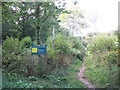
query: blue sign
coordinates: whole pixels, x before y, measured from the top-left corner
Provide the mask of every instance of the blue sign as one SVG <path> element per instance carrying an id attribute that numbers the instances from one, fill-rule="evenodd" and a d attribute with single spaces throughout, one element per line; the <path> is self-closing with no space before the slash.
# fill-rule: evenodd
<path id="1" fill-rule="evenodd" d="M 46 45 L 39 45 L 41 46 L 36 45 L 32 45 L 32 50 L 31 48 L 32 55 L 43 55 L 47 53 L 47 50 L 46 52 L 47 48 Z"/>

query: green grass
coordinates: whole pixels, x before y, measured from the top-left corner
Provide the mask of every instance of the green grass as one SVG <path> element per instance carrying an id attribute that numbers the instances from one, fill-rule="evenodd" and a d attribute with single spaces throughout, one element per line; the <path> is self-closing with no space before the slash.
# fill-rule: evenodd
<path id="1" fill-rule="evenodd" d="M 69 66 L 67 70 L 68 75 L 68 79 L 69 83 L 71 86 L 71 87 L 76 88 L 86 88 L 86 86 L 82 83 L 80 82 L 77 76 L 80 71 L 80 69 L 82 66 L 82 61 L 78 59 L 75 59 Z"/>
<path id="2" fill-rule="evenodd" d="M 75 59 L 68 67 L 59 69 L 60 70 L 57 70 L 53 73 L 50 75 L 45 75 L 42 77 L 37 77 L 33 76 L 29 77 L 21 76 L 14 73 L 10 74 L 12 73 L 3 73 L 3 88 L 85 88 L 85 86 L 81 83 L 77 77 L 77 75 L 81 66 L 82 66 L 82 61 L 78 60 L 80 59 Z"/>
<path id="3" fill-rule="evenodd" d="M 99 88 L 117 88 L 118 86 L 118 69 L 116 65 L 116 67 L 114 66 L 110 68 L 112 69 L 110 69 L 106 66 L 101 63 L 103 62 L 100 62 L 96 61 L 100 59 L 92 59 L 91 56 L 88 56 L 86 59 L 85 67 L 86 65 L 85 74 L 86 76 L 89 81 L 94 84 Z"/>

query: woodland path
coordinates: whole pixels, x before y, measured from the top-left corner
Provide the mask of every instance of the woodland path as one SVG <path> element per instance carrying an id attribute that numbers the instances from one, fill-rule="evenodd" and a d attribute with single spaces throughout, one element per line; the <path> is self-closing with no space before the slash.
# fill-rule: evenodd
<path id="1" fill-rule="evenodd" d="M 90 83 L 86 78 L 84 74 L 85 67 L 84 62 L 85 64 L 85 58 L 82 65 L 81 69 L 80 67 L 80 72 L 78 73 L 78 77 L 81 82 L 87 86 L 87 88 L 90 88 L 87 90 L 95 90 L 96 86 Z"/>

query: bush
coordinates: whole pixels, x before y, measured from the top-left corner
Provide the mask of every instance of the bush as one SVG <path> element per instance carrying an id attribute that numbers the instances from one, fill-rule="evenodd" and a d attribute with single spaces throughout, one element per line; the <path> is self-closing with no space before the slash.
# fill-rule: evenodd
<path id="1" fill-rule="evenodd" d="M 54 45 L 54 49 L 52 46 L 53 41 L 52 43 L 52 37 L 49 37 L 46 42 L 47 42 L 48 48 L 47 46 L 48 58 L 52 60 L 52 62 L 58 66 L 67 65 L 70 63 L 72 56 L 78 57 L 79 59 L 83 59 L 83 57 L 85 54 L 85 52 L 82 44 L 79 39 L 72 37 L 67 37 L 61 34 L 56 34 L 55 36 Z"/>
<path id="2" fill-rule="evenodd" d="M 58 51 L 60 53 L 68 54 L 69 52 L 69 48 L 72 48 L 72 44 L 69 39 L 65 36 L 61 34 L 56 34 L 55 36 L 54 45 L 54 50 Z M 50 45 L 48 47 L 51 49 L 53 49 L 52 46 L 52 37 L 49 37 L 47 40 L 47 45 Z"/>
<path id="3" fill-rule="evenodd" d="M 88 46 L 88 50 L 91 50 L 89 51 L 88 52 L 88 56 L 86 58 L 85 65 L 86 69 L 85 67 L 85 74 L 87 79 L 88 77 L 88 80 L 92 83 L 96 85 L 96 87 L 105 88 L 117 88 L 118 86 L 118 68 L 117 66 L 119 62 L 118 59 L 118 54 L 117 49 L 118 43 L 117 39 L 119 39 L 115 36 L 101 35 L 98 35 L 94 37 L 93 38 L 91 42 Z"/>
<path id="4" fill-rule="evenodd" d="M 2 53 L 3 57 L 3 67 L 6 68 L 8 69 L 6 70 L 10 70 L 16 67 L 21 59 L 21 56 L 17 54 L 21 53 L 19 51 L 19 40 L 18 39 L 8 38 L 7 38 L 3 44 L 3 50 L 2 48 L 3 54 Z M 17 61 L 19 62 L 16 62 Z"/>
<path id="5" fill-rule="evenodd" d="M 103 56 L 103 58 L 108 66 L 113 66 L 111 65 L 117 66 L 119 62 L 118 57 L 118 52 L 114 51 L 110 52 L 107 53 L 107 54 Z"/>
<path id="6" fill-rule="evenodd" d="M 2 56 L 3 54 L 3 59 L 2 63 L 3 61 L 3 66 L 4 70 L 12 72 L 21 73 L 23 74 L 24 71 L 24 73 L 26 72 L 25 67 L 27 64 L 28 63 L 24 63 L 28 59 L 23 58 L 25 57 L 23 56 L 30 55 L 30 50 L 32 49 L 28 48 L 32 45 L 29 43 L 32 43 L 30 37 L 27 37 L 23 38 L 20 42 L 16 37 L 15 39 L 11 37 L 11 38 L 8 37 L 3 43 L 3 50 L 2 48 L 3 53 Z M 29 58 L 29 61 L 26 62 L 31 63 L 30 62 L 31 58 Z"/>
<path id="7" fill-rule="evenodd" d="M 75 56 L 81 60 L 83 60 L 83 56 L 84 58 L 86 51 L 85 53 L 85 48 L 82 43 L 78 38 L 73 37 L 71 38 L 70 39 L 73 45 L 72 48 L 70 48 L 71 53 Z"/>
<path id="8" fill-rule="evenodd" d="M 68 54 L 69 56 L 70 52 L 70 48 L 72 48 L 72 44 L 69 39 L 69 38 L 61 34 L 56 34 L 55 36 L 54 45 L 54 49 L 52 46 L 52 37 L 49 37 L 46 42 L 48 46 L 47 49 L 48 60 L 51 61 L 52 64 L 56 66 L 55 67 L 61 66 L 65 65 L 66 61 L 65 62 L 65 57 L 66 59 Z"/>
<path id="9" fill-rule="evenodd" d="M 32 41 L 30 37 L 28 36 L 24 38 L 20 41 L 20 46 L 22 49 L 25 48 L 30 48 L 32 44 Z"/>
<path id="10" fill-rule="evenodd" d="M 13 53 L 18 52 L 19 44 L 19 40 L 16 38 L 17 39 L 11 38 L 8 37 L 4 42 L 3 45 L 3 53 L 8 53 L 6 54 L 11 53 Z"/>
<path id="11" fill-rule="evenodd" d="M 100 63 L 98 60 L 92 58 L 92 57 L 96 57 L 97 56 L 89 55 L 86 59 L 85 64 L 85 68 L 86 66 L 85 71 L 85 75 L 88 80 L 92 83 L 96 85 L 96 87 L 103 88 L 117 88 L 118 86 L 118 67 L 116 66 L 111 66 L 111 68 L 108 68 L 108 64 L 106 68 L 106 64 L 105 62 L 103 66 L 102 61 L 101 59 Z M 114 60 L 112 59 L 111 59 L 110 58 L 106 60 L 107 62 L 108 60 L 109 65 L 111 65 L 113 64 L 110 64 L 110 63 L 109 59 L 111 60 Z"/>
<path id="12" fill-rule="evenodd" d="M 117 50 L 118 43 L 117 38 L 116 36 L 111 36 L 103 35 L 99 35 L 95 37 L 94 37 L 92 41 L 88 46 L 88 50 L 90 50 L 92 52 L 100 52 L 108 50 L 107 51 Z"/>

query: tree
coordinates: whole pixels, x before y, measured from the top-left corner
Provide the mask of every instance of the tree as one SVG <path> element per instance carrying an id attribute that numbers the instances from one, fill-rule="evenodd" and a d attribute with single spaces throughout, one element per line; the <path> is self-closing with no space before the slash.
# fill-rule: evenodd
<path id="1" fill-rule="evenodd" d="M 59 18 L 62 22 L 61 23 L 62 27 L 66 28 L 69 32 L 70 30 L 70 32 L 73 36 L 74 32 L 75 34 L 81 31 L 82 28 L 86 28 L 87 25 L 86 24 L 84 21 L 84 17 L 82 11 L 77 8 L 79 7 L 75 6 L 72 6 L 74 7 L 70 8 L 70 10 L 67 10 L 70 12 L 63 14 L 61 14 Z"/>
<path id="2" fill-rule="evenodd" d="M 12 7 L 9 7 L 13 4 L 12 3 L 8 3 L 4 2 L 2 4 L 2 31 L 3 29 L 2 35 L 2 39 L 6 39 L 6 36 L 16 36 L 17 31 L 16 30 L 16 25 L 14 20 L 16 15 L 16 13 L 13 13 L 13 11 Z"/>
<path id="3" fill-rule="evenodd" d="M 33 40 L 37 40 L 40 43 L 44 43 L 47 38 L 47 37 L 51 35 L 51 32 L 53 24 L 54 24 L 59 27 L 58 21 L 57 19 L 60 14 L 64 9 L 59 8 L 52 3 L 48 2 L 33 2 L 35 3 L 27 2 L 23 2 L 19 3 L 16 2 L 12 3 L 3 3 L 3 31 L 3 39 L 6 39 L 6 36 L 18 37 L 20 39 L 24 38 L 22 37 L 30 36 Z"/>

